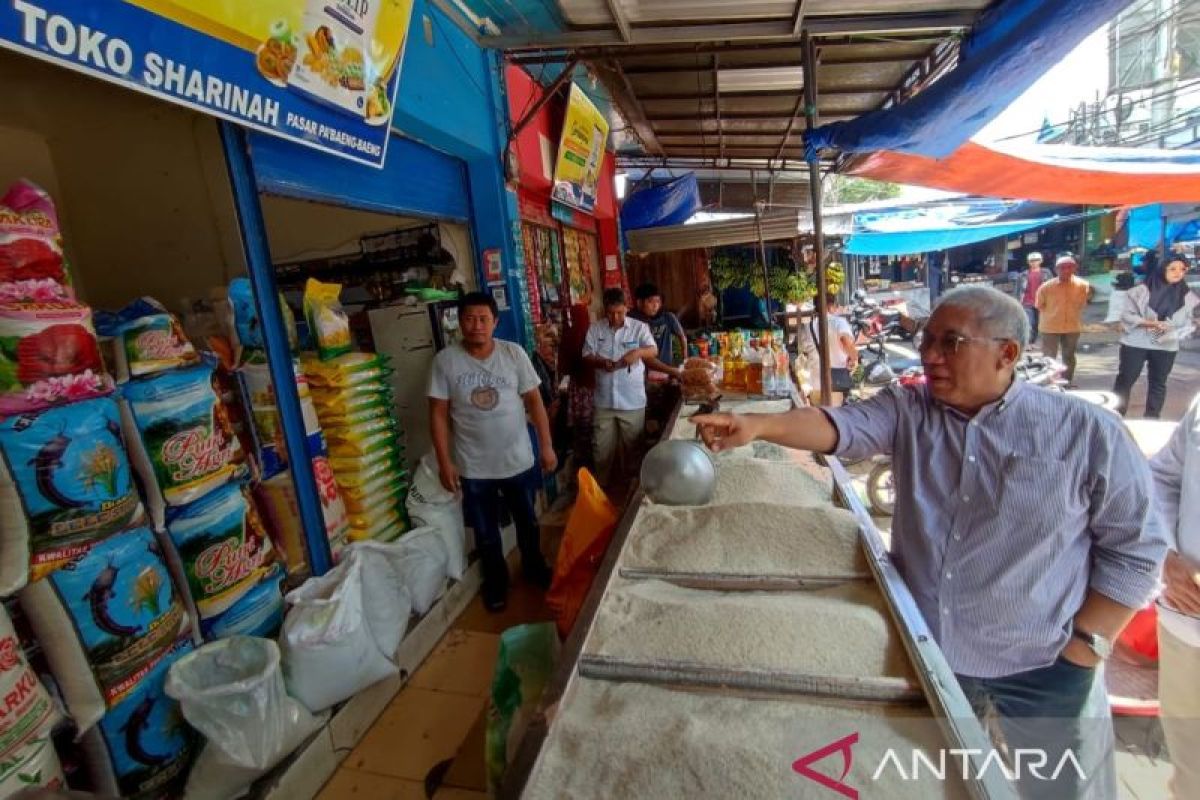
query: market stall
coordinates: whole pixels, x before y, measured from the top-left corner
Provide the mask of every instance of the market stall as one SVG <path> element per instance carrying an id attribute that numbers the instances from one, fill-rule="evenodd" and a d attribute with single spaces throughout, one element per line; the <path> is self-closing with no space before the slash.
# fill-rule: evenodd
<path id="1" fill-rule="evenodd" d="M 457 504 L 426 490 L 420 530 L 406 532 L 411 461 L 403 450 L 405 427 L 422 432 L 424 415 L 402 401 L 455 328 L 436 291 L 479 285 L 476 255 L 493 251 L 509 296 L 520 296 L 502 173 L 491 58 L 421 1 L 388 6 L 386 42 L 333 54 L 321 39 L 303 36 L 304 3 L 277 3 L 280 20 L 249 12 L 205 25 L 124 3 L 19 3 L 0 14 L 0 76 L 8 90 L 0 118 L 0 520 L 4 546 L 3 631 L 29 698 L 3 725 L 7 762 L 0 797 L 29 784 L 89 789 L 110 796 L 173 796 L 199 781 L 216 797 L 232 797 L 257 780 L 256 793 L 311 797 L 474 595 L 479 571 L 467 562 Z M 428 347 L 370 317 L 381 310 L 418 316 Z M 404 44 L 410 14 L 448 36 Z M 311 85 L 319 58 L 344 72 L 336 87 Z M 258 709 L 256 718 L 221 722 L 236 695 Z M 333 633 L 315 619 L 332 607 L 351 621 Z M 522 330 L 521 309 L 508 306 L 500 323 L 511 336 Z M 375 352 L 395 342 L 396 373 Z M 416 79 L 399 90 L 400 63 Z M 363 606 L 377 627 L 362 628 Z"/>
<path id="2" fill-rule="evenodd" d="M 564 652 L 557 674 L 543 696 L 503 788 L 503 797 L 716 796 L 816 796 L 825 791 L 853 792 L 874 781 L 891 796 L 1000 798 L 1016 796 L 1000 772 L 981 768 L 990 746 L 871 522 L 836 459 L 819 465 L 811 456 L 769 444 L 757 443 L 715 457 L 718 484 L 710 504 L 694 507 L 661 507 L 639 493 L 628 506 Z M 950 771 L 955 780 L 927 782 L 886 772 L 887 752 L 900 752 L 905 766 L 915 751 L 935 764 L 938 753 L 954 748 L 976 752 L 972 766 Z M 753 401 L 736 405 L 739 410 L 774 414 L 791 407 L 791 401 Z M 695 429 L 683 416 L 696 410 L 685 406 L 672 426 L 672 439 L 691 440 Z"/>

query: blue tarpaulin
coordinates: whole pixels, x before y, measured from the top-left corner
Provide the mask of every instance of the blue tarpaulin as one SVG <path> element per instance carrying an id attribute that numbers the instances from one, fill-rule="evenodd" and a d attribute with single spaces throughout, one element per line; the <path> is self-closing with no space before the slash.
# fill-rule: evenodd
<path id="1" fill-rule="evenodd" d="M 682 224 L 692 217 L 701 207 L 700 194 L 695 174 L 690 173 L 664 184 L 649 187 L 633 193 L 625 201 L 621 210 L 621 225 L 623 230 L 629 230 Z"/>
<path id="2" fill-rule="evenodd" d="M 1163 228 L 1164 208 L 1162 204 L 1152 204 L 1132 209 L 1127 219 L 1128 246 L 1154 249 L 1158 247 L 1163 236 Z M 1200 220 L 1196 216 L 1175 218 L 1167 212 L 1166 242 L 1168 246 L 1177 242 L 1194 240 L 1200 238 Z"/>
<path id="3" fill-rule="evenodd" d="M 1062 220 L 1057 218 L 1041 218 L 1039 219 L 977 225 L 950 226 L 917 230 L 882 232 L 862 232 L 852 234 L 844 250 L 847 254 L 864 256 L 903 255 L 939 251 L 955 247 L 972 244 L 1047 225 Z"/>
<path id="4" fill-rule="evenodd" d="M 820 148 L 832 148 L 847 152 L 890 150 L 941 158 L 949 155 L 1003 111 L 1051 67 L 1073 50 L 1080 42 L 1128 5 L 1130 0 L 1001 0 L 985 13 L 961 45 L 957 67 L 906 102 L 845 121 L 818 127 L 805 138 L 810 156 Z"/>

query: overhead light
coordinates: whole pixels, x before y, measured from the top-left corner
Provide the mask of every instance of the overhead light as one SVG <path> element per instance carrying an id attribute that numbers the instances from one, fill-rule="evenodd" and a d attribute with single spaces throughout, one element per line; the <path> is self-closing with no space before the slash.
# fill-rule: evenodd
<path id="1" fill-rule="evenodd" d="M 803 67 L 779 67 L 724 69 L 718 69 L 718 91 L 723 92 L 748 92 L 795 89 L 799 90 L 803 84 Z"/>

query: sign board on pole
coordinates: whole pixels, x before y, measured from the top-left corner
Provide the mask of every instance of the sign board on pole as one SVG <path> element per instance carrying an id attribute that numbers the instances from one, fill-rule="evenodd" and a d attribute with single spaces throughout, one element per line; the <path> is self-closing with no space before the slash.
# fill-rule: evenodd
<path id="1" fill-rule="evenodd" d="M 594 212 L 597 193 L 597 186 L 604 158 L 609 127 L 608 122 L 578 85 L 572 84 L 560 140 L 552 193 L 553 198 L 562 203 L 590 214 Z"/>
<path id="2" fill-rule="evenodd" d="M 383 165 L 413 0 L 88 0 L 9 0 L 0 5 L 0 45 L 48 61 L 249 127 L 375 167 Z"/>

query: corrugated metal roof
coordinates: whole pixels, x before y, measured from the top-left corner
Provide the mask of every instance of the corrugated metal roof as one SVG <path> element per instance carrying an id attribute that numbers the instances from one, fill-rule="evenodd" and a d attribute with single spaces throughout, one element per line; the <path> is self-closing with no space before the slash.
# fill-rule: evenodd
<path id="1" fill-rule="evenodd" d="M 628 231 L 626 237 L 631 253 L 660 252 L 753 243 L 760 240 L 759 225 L 753 215 L 742 218 L 710 222 L 634 230 Z M 764 213 L 761 222 L 762 239 L 767 242 L 791 240 L 800 235 L 812 231 L 811 213 L 797 211 Z M 850 233 L 851 215 L 823 215 L 825 233 L 833 235 Z"/>

